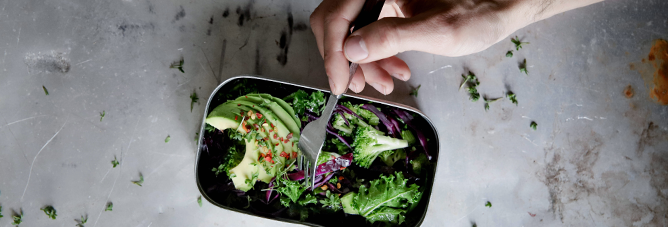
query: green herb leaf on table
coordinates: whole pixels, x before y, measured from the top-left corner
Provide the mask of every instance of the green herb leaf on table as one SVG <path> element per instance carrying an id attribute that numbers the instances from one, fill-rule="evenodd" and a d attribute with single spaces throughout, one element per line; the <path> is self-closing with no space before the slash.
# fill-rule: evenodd
<path id="1" fill-rule="evenodd" d="M 194 137 L 194 141 L 197 142 L 199 138 L 199 132 L 196 132 L 196 136 Z"/>
<path id="2" fill-rule="evenodd" d="M 515 93 L 509 91 L 506 95 L 507 98 L 513 103 L 517 105 L 518 103 L 516 98 L 516 94 L 513 94 Z"/>
<path id="3" fill-rule="evenodd" d="M 527 76 L 528 74 L 526 59 L 525 58 L 522 64 L 520 64 L 519 69 L 521 73 L 525 73 Z"/>
<path id="4" fill-rule="evenodd" d="M 478 101 L 480 97 L 480 95 L 477 90 L 477 87 L 480 83 L 475 75 L 471 72 L 469 72 L 469 74 L 465 76 L 463 75 L 461 76 L 465 79 L 464 80 L 460 86 L 460 89 L 464 87 L 464 85 L 468 85 L 469 86 L 467 90 L 467 91 L 470 95 L 470 99 L 474 102 Z"/>
<path id="5" fill-rule="evenodd" d="M 49 93 L 47 89 L 46 90 L 45 86 L 43 86 L 43 89 L 45 93 L 45 95 L 49 95 Z"/>
<path id="6" fill-rule="evenodd" d="M 168 135 L 165 139 L 165 143 L 169 142 L 171 139 L 170 135 Z"/>
<path id="7" fill-rule="evenodd" d="M 177 62 L 173 62 L 170 66 L 170 68 L 175 68 L 182 72 L 183 74 L 184 72 L 183 67 L 184 61 L 183 57 L 177 64 Z"/>
<path id="8" fill-rule="evenodd" d="M 335 211 L 342 209 L 341 204 L 341 202 L 339 196 L 336 194 L 330 192 L 332 191 L 327 190 L 326 193 L 326 199 L 320 200 L 320 203 L 323 204 L 322 207 L 329 208 Z"/>
<path id="9" fill-rule="evenodd" d="M 197 199 L 198 204 L 201 208 L 202 206 L 202 199 L 200 195 Z"/>
<path id="10" fill-rule="evenodd" d="M 491 202 L 487 201 L 485 205 L 487 207 L 491 208 L 492 206 Z"/>
<path id="11" fill-rule="evenodd" d="M 534 129 L 532 130 L 537 130 L 537 123 L 534 121 L 533 120 L 530 124 L 530 128 Z"/>
<path id="12" fill-rule="evenodd" d="M 57 216 L 56 211 L 53 206 L 47 206 L 43 208 L 40 208 L 40 210 L 44 211 L 45 214 L 50 218 L 55 220 Z"/>
<path id="13" fill-rule="evenodd" d="M 490 105 L 489 104 L 497 101 L 503 98 L 501 97 L 502 98 L 490 99 L 484 98 L 485 102 L 485 111 L 488 111 Z"/>
<path id="14" fill-rule="evenodd" d="M 508 58 L 513 57 L 513 51 L 511 50 L 506 53 L 506 57 L 510 57 Z"/>
<path id="15" fill-rule="evenodd" d="M 140 180 L 138 181 L 132 181 L 132 183 L 137 185 L 141 187 L 144 181 L 143 175 L 140 173 L 139 176 L 140 176 Z"/>
<path id="16" fill-rule="evenodd" d="M 87 215 L 85 216 L 82 215 L 80 220 L 76 220 L 75 218 L 75 222 L 77 222 L 77 227 L 84 227 L 84 223 L 85 225 L 88 219 L 88 216 Z"/>
<path id="17" fill-rule="evenodd" d="M 418 97 L 418 92 L 421 86 L 422 85 L 418 85 L 418 87 L 415 87 L 417 88 L 411 90 L 410 95 L 415 96 L 413 97 Z"/>
<path id="18" fill-rule="evenodd" d="M 106 206 L 105 211 L 112 211 L 113 207 L 113 203 L 112 202 L 108 202 Z"/>
<path id="19" fill-rule="evenodd" d="M 372 223 L 379 221 L 394 223 L 399 224 L 403 223 L 407 209 L 414 203 L 418 203 L 422 193 L 418 191 L 419 187 L 417 184 L 407 185 L 408 179 L 405 179 L 401 172 L 396 172 L 395 175 L 383 176 L 379 179 L 371 181 L 368 188 L 364 185 L 360 186 L 359 191 L 354 200 L 354 206 L 360 214 Z"/>
<path id="20" fill-rule="evenodd" d="M 20 214 L 16 214 L 12 216 L 13 220 L 12 226 L 13 225 L 17 226 L 22 223 L 22 220 L 23 214 L 22 210 L 20 210 Z"/>
<path id="21" fill-rule="evenodd" d="M 105 117 L 106 113 L 103 109 L 103 112 L 100 113 L 100 123 L 104 117 Z"/>
<path id="22" fill-rule="evenodd" d="M 521 42 L 517 36 L 515 38 L 511 38 L 511 42 L 515 45 L 516 49 L 517 50 L 521 49 L 523 44 L 529 44 L 529 42 Z"/>
<path id="23" fill-rule="evenodd" d="M 115 159 L 111 161 L 111 163 L 113 166 L 114 169 L 118 164 L 119 166 L 119 161 L 115 158 L 117 157 L 114 157 Z"/>
<path id="24" fill-rule="evenodd" d="M 190 95 L 191 103 L 191 113 L 194 105 L 194 103 L 198 102 L 198 98 L 199 99 L 195 91 L 192 91 L 194 92 Z"/>
<path id="25" fill-rule="evenodd" d="M 2 218 L 3 217 L 2 212 L 2 206 L 0 206 L 0 218 Z"/>

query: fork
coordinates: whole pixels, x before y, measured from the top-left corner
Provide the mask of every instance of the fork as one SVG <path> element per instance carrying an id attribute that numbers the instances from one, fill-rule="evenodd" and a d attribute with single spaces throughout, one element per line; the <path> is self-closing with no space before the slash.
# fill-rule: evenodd
<path id="1" fill-rule="evenodd" d="M 347 90 L 358 67 L 358 63 L 349 63 L 349 80 L 344 92 L 338 95 L 331 93 L 321 117 L 314 121 L 307 124 L 301 134 L 298 145 L 301 154 L 298 160 L 298 168 L 304 172 L 304 177 L 307 187 L 311 181 L 310 188 L 314 189 L 317 163 L 317 161 L 322 147 L 325 141 L 326 135 L 326 128 L 337 103 L 342 96 Z M 354 27 L 349 34 L 377 20 L 384 4 L 385 0 L 366 0 L 364 5 L 360 13 L 353 23 Z"/>

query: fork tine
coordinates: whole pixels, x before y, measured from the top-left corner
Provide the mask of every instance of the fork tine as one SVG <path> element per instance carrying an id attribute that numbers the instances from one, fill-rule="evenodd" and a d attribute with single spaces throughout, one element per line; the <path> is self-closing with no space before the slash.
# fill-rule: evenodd
<path id="1" fill-rule="evenodd" d="M 301 155 L 297 158 L 298 164 L 298 168 L 299 170 L 303 170 L 303 168 L 302 164 L 304 156 L 302 155 Z"/>

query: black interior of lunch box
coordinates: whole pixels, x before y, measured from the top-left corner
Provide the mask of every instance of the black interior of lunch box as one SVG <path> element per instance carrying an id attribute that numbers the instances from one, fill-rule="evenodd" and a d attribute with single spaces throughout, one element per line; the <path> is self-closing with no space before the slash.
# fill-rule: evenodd
<path id="1" fill-rule="evenodd" d="M 340 211 L 335 213 L 331 212 L 309 213 L 309 217 L 304 222 L 300 222 L 299 215 L 295 215 L 294 207 L 286 208 L 281 205 L 278 199 L 269 204 L 262 201 L 251 201 L 244 195 L 239 196 L 242 192 L 234 190 L 234 185 L 223 173 L 216 177 L 211 169 L 218 165 L 215 150 L 222 150 L 226 147 L 205 148 L 202 144 L 199 149 L 199 160 L 197 160 L 196 177 L 198 185 L 204 197 L 212 203 L 223 208 L 253 215 L 295 223 L 308 225 L 335 226 L 343 227 L 350 226 L 385 226 L 378 222 L 373 225 L 367 222 L 365 218 L 357 215 L 347 215 Z M 257 87 L 259 91 L 281 98 L 289 95 L 299 89 L 309 92 L 317 90 L 253 77 L 239 77 L 226 82 L 212 97 L 207 114 L 217 106 L 228 100 L 245 94 L 239 93 L 246 88 L 253 86 Z M 422 129 L 425 136 L 429 138 L 428 145 L 430 154 L 433 156 L 432 161 L 433 168 L 420 183 L 421 187 L 425 187 L 423 196 L 418 206 L 406 215 L 406 221 L 400 226 L 419 226 L 427 212 L 427 207 L 431 193 L 438 156 L 438 143 L 434 129 L 427 120 L 416 113 L 413 123 L 417 128 Z M 223 133 L 211 134 L 204 131 L 204 138 L 216 140 L 229 140 Z M 347 96 L 344 100 L 354 103 L 368 103 L 369 101 Z M 267 188 L 266 183 L 258 182 L 254 188 Z M 246 195 L 250 195 L 254 193 L 266 193 L 251 190 Z M 384 107 L 384 104 L 372 103 L 377 107 Z M 371 171 L 357 167 L 356 171 Z M 256 198 L 259 196 L 250 196 Z"/>

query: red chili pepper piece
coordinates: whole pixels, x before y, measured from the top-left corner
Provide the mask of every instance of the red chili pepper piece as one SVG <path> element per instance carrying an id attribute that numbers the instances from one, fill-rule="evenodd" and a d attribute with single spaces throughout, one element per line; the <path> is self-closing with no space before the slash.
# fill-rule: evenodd
<path id="1" fill-rule="evenodd" d="M 286 137 L 288 140 L 292 138 L 293 137 L 293 133 L 289 133 Z"/>
<path id="2" fill-rule="evenodd" d="M 257 118 L 262 118 L 263 115 L 259 113 L 256 113 Z"/>

